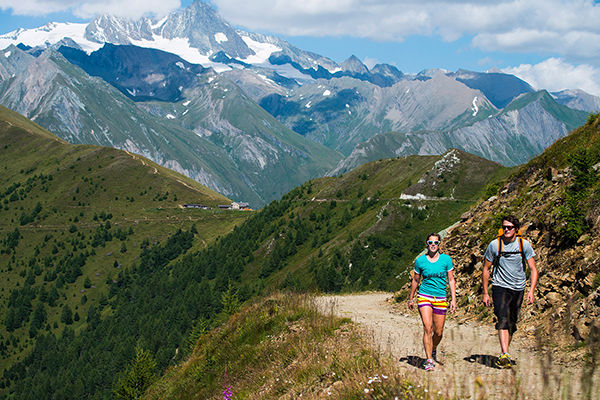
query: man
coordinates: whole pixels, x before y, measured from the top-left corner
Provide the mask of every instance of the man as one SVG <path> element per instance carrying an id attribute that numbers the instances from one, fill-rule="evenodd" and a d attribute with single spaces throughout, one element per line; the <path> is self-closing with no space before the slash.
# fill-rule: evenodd
<path id="1" fill-rule="evenodd" d="M 534 259 L 535 253 L 530 243 L 516 234 L 521 226 L 519 221 L 513 214 L 503 217 L 502 224 L 502 232 L 500 237 L 492 241 L 486 249 L 483 270 L 483 302 L 487 307 L 491 304 L 488 289 L 490 274 L 490 266 L 494 265 L 492 276 L 492 297 L 494 310 L 497 320 L 495 327 L 497 331 L 501 349 L 501 354 L 496 361 L 497 366 L 503 368 L 510 368 L 513 364 L 509 354 L 509 348 L 512 337 L 517 328 L 517 319 L 523 299 L 526 282 L 525 268 L 529 267 L 530 271 L 531 285 L 527 295 L 527 303 L 531 305 L 534 301 L 534 293 L 538 278 L 538 273 Z"/>

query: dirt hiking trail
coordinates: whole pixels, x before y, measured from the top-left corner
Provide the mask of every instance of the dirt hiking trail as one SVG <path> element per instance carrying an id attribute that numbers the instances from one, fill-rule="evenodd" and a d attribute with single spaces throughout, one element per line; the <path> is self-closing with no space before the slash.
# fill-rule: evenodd
<path id="1" fill-rule="evenodd" d="M 499 352 L 499 344 L 493 324 L 485 325 L 475 322 L 458 323 L 450 313 L 446 320 L 443 339 L 438 349 L 438 362 L 434 371 L 428 372 L 423 370 L 422 363 L 425 357 L 422 342 L 422 325 L 418 312 L 414 310 L 407 313 L 394 308 L 390 299 L 394 296 L 390 293 L 366 293 L 353 295 L 322 296 L 317 298 L 317 303 L 324 312 L 332 312 L 338 316 L 350 318 L 361 326 L 379 351 L 388 353 L 397 361 L 400 369 L 406 371 L 408 378 L 429 388 L 434 393 L 440 392 L 449 397 L 478 399 L 482 398 L 497 399 L 600 399 L 600 378 L 597 373 L 591 380 L 583 378 L 582 360 L 575 360 L 567 366 L 554 363 L 536 349 L 535 337 L 528 335 L 521 329 L 516 333 L 511 344 L 511 356 L 517 363 L 512 369 L 498 369 L 492 364 Z"/>

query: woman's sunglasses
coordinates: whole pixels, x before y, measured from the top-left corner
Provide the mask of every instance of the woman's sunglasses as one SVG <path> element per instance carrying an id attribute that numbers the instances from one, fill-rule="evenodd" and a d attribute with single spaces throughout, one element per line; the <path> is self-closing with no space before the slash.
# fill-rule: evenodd
<path id="1" fill-rule="evenodd" d="M 440 243 L 440 241 L 434 240 L 428 240 L 426 243 L 429 245 L 439 245 Z"/>

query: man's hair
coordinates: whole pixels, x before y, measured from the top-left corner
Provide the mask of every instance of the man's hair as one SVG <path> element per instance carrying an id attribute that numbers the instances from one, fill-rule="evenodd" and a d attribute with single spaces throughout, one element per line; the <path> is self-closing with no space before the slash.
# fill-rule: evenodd
<path id="1" fill-rule="evenodd" d="M 513 214 L 509 214 L 502 217 L 502 221 L 506 221 L 505 220 L 511 223 L 518 229 L 521 227 L 521 224 L 518 218 L 514 215 Z"/>
<path id="2" fill-rule="evenodd" d="M 441 236 L 437 233 L 430 233 L 429 235 L 428 233 L 426 240 L 430 240 L 428 239 L 433 236 L 437 237 L 437 240 L 440 241 L 441 241 Z"/>

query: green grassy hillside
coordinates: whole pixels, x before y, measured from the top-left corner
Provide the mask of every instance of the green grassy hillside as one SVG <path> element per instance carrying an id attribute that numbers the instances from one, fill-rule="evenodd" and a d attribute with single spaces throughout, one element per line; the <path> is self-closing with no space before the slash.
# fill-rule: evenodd
<path id="1" fill-rule="evenodd" d="M 422 250 L 424 237 L 431 231 L 439 231 L 455 221 L 484 193 L 486 184 L 506 174 L 508 170 L 499 165 L 453 149 L 443 156 L 413 156 L 370 163 L 339 177 L 318 179 L 307 182 L 243 221 L 230 232 L 204 247 L 218 233 L 211 226 L 205 231 L 196 221 L 196 235 L 192 234 L 192 221 L 162 242 L 151 239 L 145 242 L 138 226 L 148 215 L 166 216 L 169 205 L 174 214 L 159 222 L 157 231 L 170 223 L 183 225 L 187 210 L 176 210 L 177 201 L 188 194 L 169 188 L 168 200 L 160 202 L 167 190 L 142 196 L 145 185 L 127 184 L 139 188 L 132 194 L 106 196 L 101 209 L 88 210 L 91 195 L 103 196 L 103 187 L 85 197 L 94 188 L 80 177 L 71 182 L 81 185 L 78 192 L 71 185 L 59 199 L 76 213 L 62 212 L 69 222 L 45 242 L 38 244 L 40 254 L 12 258 L 13 252 L 4 255 L 12 269 L 23 271 L 18 288 L 32 275 L 35 285 L 41 285 L 45 274 L 35 275 L 35 265 L 42 264 L 55 246 L 63 256 L 73 250 L 73 256 L 89 251 L 88 258 L 110 267 L 109 272 L 83 267 L 79 276 L 76 268 L 47 267 L 57 271 L 57 277 L 44 285 L 56 286 L 63 274 L 63 287 L 76 288 L 59 296 L 53 321 L 45 318 L 33 340 L 25 337 L 32 323 L 39 325 L 35 309 L 38 299 L 32 300 L 28 320 L 21 325 L 21 346 L 35 345 L 34 350 L 6 371 L 1 383 L 14 398 L 24 399 L 44 397 L 51 393 L 56 398 L 111 398 L 139 348 L 153 357 L 158 372 L 181 362 L 190 354 L 189 342 L 195 340 L 201 332 L 220 326 L 240 303 L 283 287 L 299 291 L 348 291 L 368 289 L 397 289 L 406 281 L 414 256 Z M 64 155 L 64 171 L 93 172 L 97 162 L 92 155 Z M 24 201 L 31 201 L 27 208 L 15 210 L 16 203 L 6 211 L 15 222 L 20 216 L 17 210 L 35 218 L 29 225 L 43 224 L 53 216 L 36 220 L 50 206 L 42 202 L 42 212 L 32 215 L 36 204 L 33 189 Z M 120 227 L 128 233 L 130 225 L 137 236 L 105 242 L 105 248 L 92 246 L 96 236 L 105 231 L 108 221 L 112 230 Z M 247 214 L 217 214 L 219 232 L 225 232 Z M 108 291 L 93 307 L 83 304 L 82 295 L 88 296 L 103 284 Z M 82 322 L 58 324 L 67 303 L 73 315 L 77 311 Z M 5 250 L 14 242 L 12 227 L 5 234 Z M 134 243 L 144 249 L 127 260 Z M 16 251 L 35 253 L 35 242 L 26 249 L 15 247 Z M 68 178 L 56 175 L 51 182 L 70 182 Z M 10 343 L 12 333 L 6 332 L 2 343 Z M 78 168 L 78 162 L 91 159 L 92 163 Z M 81 232 L 85 223 L 95 230 L 91 232 Z M 92 184 L 107 182 L 93 176 Z M 75 254 L 74 246 L 87 246 Z M 105 159 L 101 162 L 109 170 L 110 163 Z M 19 299 L 28 297 L 19 290 Z M 119 252 L 124 242 L 127 252 Z M 66 273 L 75 270 L 75 278 Z M 86 288 L 86 276 L 92 285 Z M 71 223 L 78 229 L 71 233 Z M 112 218 L 104 220 L 110 211 Z"/>
<path id="2" fill-rule="evenodd" d="M 27 355 L 40 334 L 59 334 L 66 326 L 77 332 L 86 327 L 89 310 L 110 298 L 110 288 L 121 272 L 138 260 L 144 248 L 160 243 L 180 229 L 189 230 L 194 226 L 194 246 L 201 249 L 220 235 L 225 234 L 248 215 L 244 213 L 185 209 L 180 206 L 185 203 L 199 203 L 214 207 L 231 201 L 184 176 L 159 166 L 140 156 L 104 147 L 85 145 L 71 145 L 59 139 L 32 122 L 6 108 L 0 107 L 0 287 L 0 373 Z"/>

